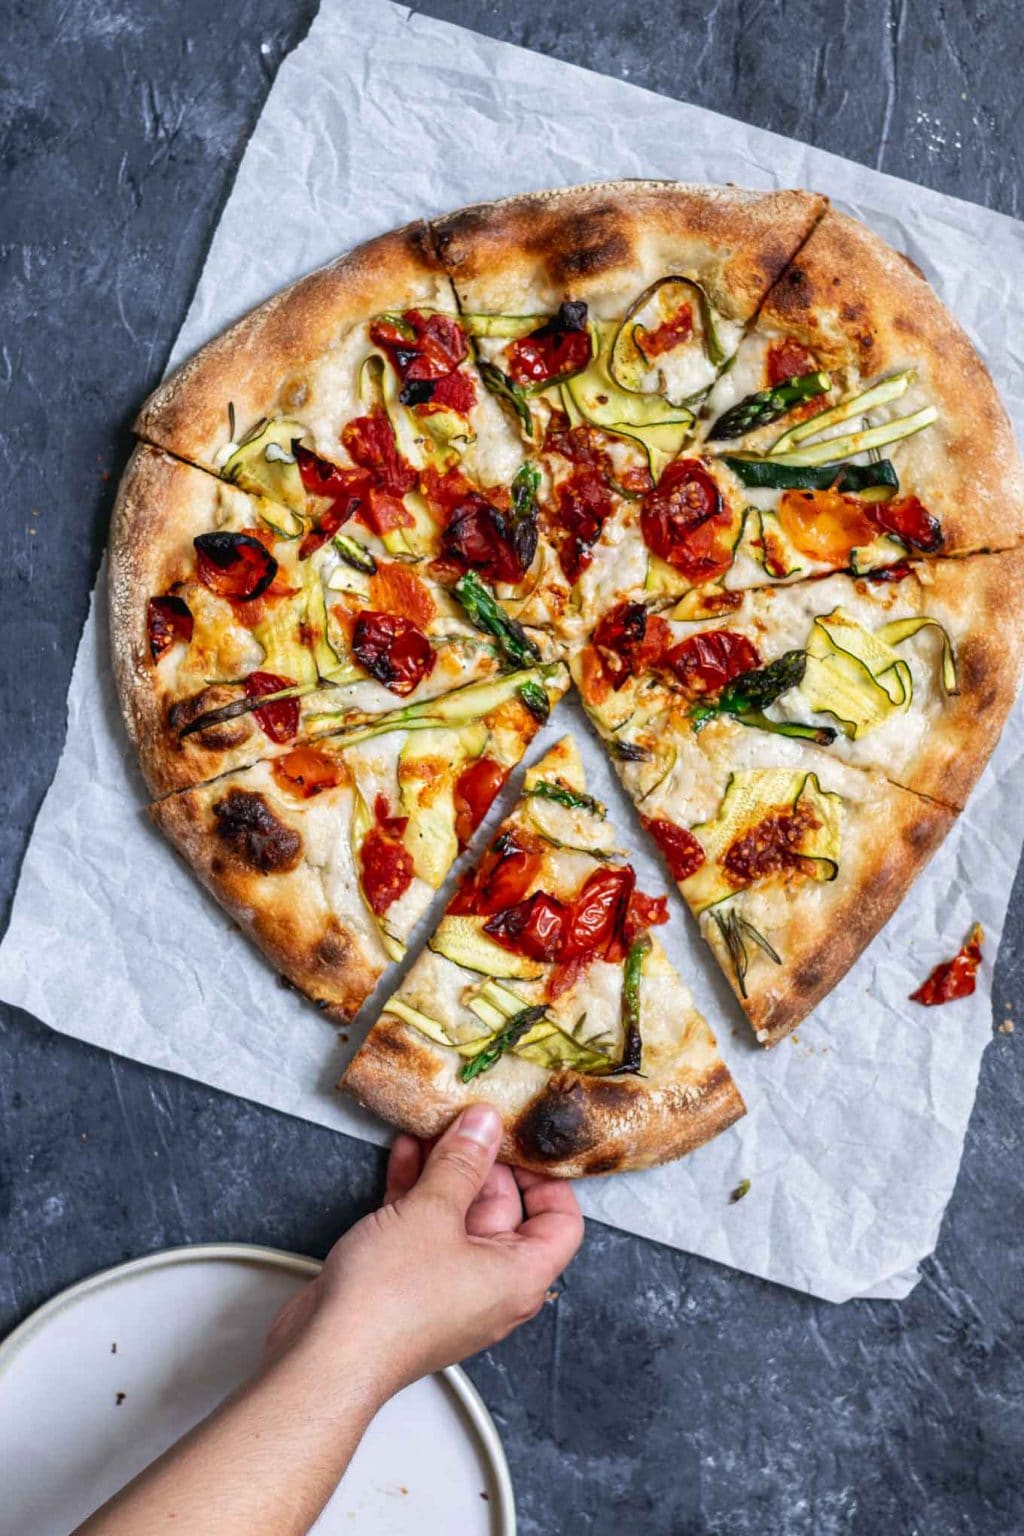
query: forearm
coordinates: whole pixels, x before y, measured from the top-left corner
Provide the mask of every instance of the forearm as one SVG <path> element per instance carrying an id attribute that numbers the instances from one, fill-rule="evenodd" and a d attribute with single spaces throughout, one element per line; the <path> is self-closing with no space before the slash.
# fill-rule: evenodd
<path id="1" fill-rule="evenodd" d="M 222 1406 L 81 1527 L 78 1536 L 137 1536 L 167 1528 L 179 1536 L 208 1536 L 214 1526 L 219 1536 L 305 1536 L 344 1472 L 365 1429 L 387 1395 L 378 1365 L 354 1348 L 324 1359 L 324 1350 L 312 1338 L 293 1349 Z"/>

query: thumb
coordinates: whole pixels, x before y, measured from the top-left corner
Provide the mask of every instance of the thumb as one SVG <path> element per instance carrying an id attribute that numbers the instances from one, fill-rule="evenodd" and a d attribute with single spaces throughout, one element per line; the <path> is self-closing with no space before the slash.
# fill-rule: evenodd
<path id="1" fill-rule="evenodd" d="M 502 1136 L 502 1121 L 496 1109 L 484 1103 L 476 1103 L 467 1107 L 450 1126 L 430 1153 L 414 1192 L 429 1195 L 449 1206 L 463 1218 L 481 1188 L 496 1159 Z"/>

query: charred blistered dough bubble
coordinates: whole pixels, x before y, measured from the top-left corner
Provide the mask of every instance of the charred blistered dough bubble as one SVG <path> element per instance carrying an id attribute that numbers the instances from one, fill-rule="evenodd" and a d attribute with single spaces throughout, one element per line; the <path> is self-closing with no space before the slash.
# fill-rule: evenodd
<path id="1" fill-rule="evenodd" d="M 263 874 L 281 873 L 294 869 L 302 855 L 302 839 L 299 834 L 278 820 L 262 794 L 232 788 L 224 798 L 214 803 L 212 809 L 216 822 L 215 833 L 243 863 Z"/>
<path id="2" fill-rule="evenodd" d="M 215 684 L 173 704 L 168 713 L 169 724 L 179 735 L 201 717 L 235 702 L 244 694 L 236 684 Z M 194 733 L 192 739 L 204 748 L 211 751 L 226 751 L 242 746 L 254 733 L 254 726 L 248 716 L 240 715 L 235 718 L 210 725 Z"/>

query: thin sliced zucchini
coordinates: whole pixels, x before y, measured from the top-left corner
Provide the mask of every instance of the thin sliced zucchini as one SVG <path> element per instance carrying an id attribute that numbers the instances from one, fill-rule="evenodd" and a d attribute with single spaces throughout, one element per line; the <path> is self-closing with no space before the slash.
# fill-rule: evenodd
<path id="1" fill-rule="evenodd" d="M 521 688 L 530 684 L 544 691 L 564 678 L 565 670 L 562 663 L 552 663 L 467 685 L 439 698 L 423 700 L 380 716 L 354 715 L 350 712 L 324 712 L 311 716 L 308 724 L 320 734 L 343 736 L 346 745 L 399 730 L 417 730 L 457 726 L 483 719 L 517 697 Z"/>
<path id="2" fill-rule="evenodd" d="M 509 315 L 474 313 L 463 313 L 460 317 L 460 323 L 465 331 L 475 337 L 505 339 L 509 340 L 518 339 L 529 334 L 542 325 L 548 317 L 541 315 L 513 316 Z"/>
<path id="3" fill-rule="evenodd" d="M 376 559 L 367 547 L 351 536 L 339 532 L 332 540 L 333 547 L 344 562 L 351 569 L 366 575 L 376 574 L 378 568 Z"/>
<path id="4" fill-rule="evenodd" d="M 704 394 L 713 384 L 726 360 L 725 350 L 718 332 L 716 315 L 704 288 L 692 278 L 670 274 L 651 284 L 639 294 L 629 307 L 614 333 L 609 350 L 608 366 L 611 379 L 619 388 L 628 393 L 647 395 L 654 393 L 665 394 L 665 376 L 643 352 L 642 335 L 644 328 L 637 318 L 656 295 L 669 287 L 676 286 L 687 291 L 681 298 L 682 303 L 689 294 L 695 299 L 700 322 L 689 341 L 680 344 L 679 350 L 693 342 L 699 346 L 706 364 L 706 376 L 684 394 L 683 400 L 694 400 Z M 659 383 L 655 389 L 644 388 L 644 381 L 655 372 Z"/>
<path id="5" fill-rule="evenodd" d="M 942 638 L 941 678 L 944 691 L 947 696 L 956 696 L 959 692 L 955 653 L 949 634 L 939 621 L 929 616 L 889 621 L 875 632 L 877 640 L 890 646 L 898 645 L 911 638 L 925 628 L 934 626 Z"/>
<path id="6" fill-rule="evenodd" d="M 771 453 L 771 462 L 782 466 L 803 468 L 835 464 L 859 454 L 903 440 L 925 429 L 938 419 L 937 407 L 929 405 L 905 417 L 897 418 L 872 427 L 811 444 L 785 452 Z"/>
<path id="7" fill-rule="evenodd" d="M 869 545 L 856 547 L 849 552 L 849 567 L 854 576 L 868 575 L 888 565 L 903 563 L 907 559 L 908 551 L 904 545 L 892 537 L 880 534 L 878 538 L 872 541 Z"/>
<path id="8" fill-rule="evenodd" d="M 784 465 L 773 460 L 751 456 L 724 455 L 722 461 L 748 489 L 798 489 L 819 490 L 834 489 L 845 494 L 856 495 L 867 501 L 889 500 L 897 493 L 900 481 L 890 460 L 863 465 L 846 464 L 839 467 L 799 467 Z"/>
<path id="9" fill-rule="evenodd" d="M 440 888 L 459 853 L 454 798 L 455 780 L 463 764 L 480 756 L 486 746 L 489 732 L 482 720 L 455 730 L 409 732 L 399 753 L 397 769 L 402 811 L 409 819 L 402 841 L 412 856 L 415 875 L 436 890 Z"/>
<path id="10" fill-rule="evenodd" d="M 767 574 L 777 580 L 786 580 L 796 575 L 803 569 L 799 553 L 788 538 L 776 513 L 772 511 L 758 511 L 758 536 L 756 542 L 757 557 Z"/>
<path id="11" fill-rule="evenodd" d="M 274 418 L 258 423 L 226 461 L 221 471 L 222 477 L 251 493 L 276 501 L 292 515 L 290 521 L 282 515 L 280 529 L 282 536 L 292 538 L 303 531 L 302 517 L 307 507 L 307 498 L 294 452 L 294 443 L 305 437 L 306 429 L 302 424 L 291 418 Z"/>
<path id="12" fill-rule="evenodd" d="M 810 813 L 811 824 L 804 830 L 798 846 L 791 851 L 800 861 L 800 871 L 809 878 L 826 882 L 837 878 L 840 854 L 842 798 L 836 793 L 822 790 L 816 774 L 784 769 L 751 769 L 731 773 L 716 817 L 691 829 L 708 855 L 705 863 L 679 886 L 691 909 L 698 914 L 735 894 L 744 884 L 729 875 L 722 862 L 732 845 L 770 816 L 802 809 Z"/>
<path id="13" fill-rule="evenodd" d="M 620 388 L 608 372 L 607 357 L 610 338 L 608 326 L 592 325 L 595 355 L 590 366 L 566 381 L 564 388 L 571 398 L 578 414 L 588 423 L 614 435 L 639 443 L 646 453 L 653 478 L 657 481 L 666 465 L 678 455 L 694 423 L 694 413 L 685 407 L 672 405 L 663 396 L 632 393 Z"/>
<path id="14" fill-rule="evenodd" d="M 308 689 L 316 686 L 319 675 L 314 652 L 301 636 L 301 624 L 305 614 L 295 609 L 291 604 L 282 602 L 271 605 L 265 616 L 253 630 L 254 637 L 263 648 L 264 654 L 260 670 L 293 680 L 299 688 Z"/>
<path id="15" fill-rule="evenodd" d="M 311 637 L 311 647 L 318 675 L 325 681 L 334 682 L 340 674 L 347 677 L 354 664 L 349 656 L 335 648 L 329 636 L 328 616 L 322 580 L 318 569 L 313 562 L 307 560 L 300 566 L 305 594 L 305 626 Z"/>
<path id="16" fill-rule="evenodd" d="M 896 711 L 909 709 L 913 696 L 913 681 L 909 665 L 877 634 L 867 630 L 839 608 L 828 614 L 815 617 L 807 647 L 807 666 L 801 687 L 810 707 L 816 712 L 831 714 L 848 737 L 858 740 L 885 722 Z"/>
<path id="17" fill-rule="evenodd" d="M 901 397 L 916 377 L 916 371 L 911 368 L 892 375 L 866 390 L 850 396 L 828 409 L 792 426 L 774 442 L 768 452 L 772 457 L 786 453 L 808 439 L 857 416 L 865 416 L 869 411 Z"/>
<path id="18" fill-rule="evenodd" d="M 406 1003 L 400 997 L 391 997 L 381 1012 L 390 1015 L 409 1025 L 436 1044 L 452 1049 L 456 1045 L 439 1021 Z"/>
<path id="19" fill-rule="evenodd" d="M 495 942 L 483 929 L 488 918 L 462 914 L 456 915 L 445 914 L 429 942 L 430 949 L 463 968 L 486 976 L 501 979 L 534 980 L 545 974 L 545 965 L 526 956 L 514 954 Z"/>

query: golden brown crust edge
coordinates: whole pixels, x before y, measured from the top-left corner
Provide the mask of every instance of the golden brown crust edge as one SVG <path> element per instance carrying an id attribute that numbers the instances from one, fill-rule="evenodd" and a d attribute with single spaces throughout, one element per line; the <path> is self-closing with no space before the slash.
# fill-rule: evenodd
<path id="1" fill-rule="evenodd" d="M 645 251 L 653 245 L 667 262 L 700 254 L 721 300 L 735 319 L 749 319 L 769 287 L 775 282 L 825 210 L 826 198 L 802 191 L 760 191 L 666 181 L 620 180 L 525 194 L 467 207 L 432 222 L 436 247 L 464 304 L 491 277 L 500 284 L 507 273 L 513 282 L 534 292 L 540 305 L 549 310 L 565 297 L 589 298 L 604 288 L 643 273 Z"/>
<path id="2" fill-rule="evenodd" d="M 901 903 L 914 880 L 942 842 L 956 819 L 950 809 L 892 786 L 890 823 L 870 838 L 870 850 L 841 901 L 832 905 L 817 932 L 812 925 L 802 925 L 796 935 L 796 945 L 787 944 L 785 984 L 770 986 L 772 965 L 761 966 L 761 980 L 742 1003 L 760 1043 L 771 1047 L 792 1031 L 835 987 Z M 716 929 L 704 924 L 704 932 L 729 979 L 733 973 Z"/>
<path id="3" fill-rule="evenodd" d="M 684 1082 L 651 1085 L 637 1078 L 598 1078 L 565 1071 L 552 1073 L 544 1087 L 513 1113 L 507 1113 L 499 1160 L 551 1176 L 573 1178 L 648 1168 L 681 1156 L 717 1136 L 746 1112 L 744 1102 L 725 1064 L 719 1060 L 699 1090 Z M 377 1022 L 338 1085 L 389 1123 L 418 1136 L 438 1136 L 465 1105 L 484 1095 L 455 1079 L 449 1054 L 419 1040 L 405 1025 L 385 1013 Z"/>
<path id="4" fill-rule="evenodd" d="M 258 947 L 277 971 L 334 1018 L 350 1019 L 370 994 L 384 967 L 367 959 L 355 934 L 331 917 L 325 923 L 314 900 L 305 902 L 292 884 L 272 893 L 267 883 L 275 877 L 262 877 L 243 867 L 222 848 L 205 811 L 220 791 L 209 785 L 204 792 L 188 791 L 165 798 L 149 807 L 150 820 L 163 832 L 202 884 Z"/>
<path id="5" fill-rule="evenodd" d="M 415 222 L 369 241 L 275 294 L 197 352 L 154 392 L 144 404 L 133 426 L 137 436 L 213 470 L 217 451 L 228 439 L 228 405 L 233 404 L 239 432 L 278 410 L 300 409 L 299 397 L 289 401 L 289 380 L 299 391 L 304 371 L 330 350 L 346 327 L 367 319 L 386 306 L 404 308 L 445 297 L 454 308 L 449 283 L 437 261 L 426 222 Z"/>
<path id="6" fill-rule="evenodd" d="M 941 519 L 944 535 L 943 554 L 1010 548 L 1024 541 L 1024 471 L 1006 410 L 985 365 L 965 332 L 916 266 L 859 221 L 830 208 L 770 293 L 762 310 L 762 322 L 793 333 L 816 349 L 825 362 L 850 357 L 865 380 L 909 365 L 919 368 L 923 393 L 939 407 L 939 419 L 930 429 L 900 444 L 895 455 L 901 479 Z"/>

